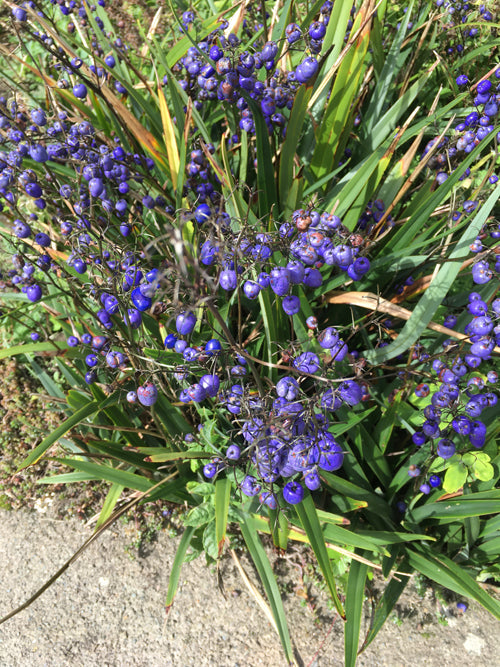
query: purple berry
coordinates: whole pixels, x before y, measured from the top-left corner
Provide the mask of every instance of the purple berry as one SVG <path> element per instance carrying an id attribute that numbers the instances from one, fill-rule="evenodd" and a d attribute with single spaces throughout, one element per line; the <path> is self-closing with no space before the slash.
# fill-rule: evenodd
<path id="1" fill-rule="evenodd" d="M 203 467 L 203 472 L 204 476 L 208 479 L 210 479 L 214 478 L 217 473 L 218 468 L 216 463 L 212 462 L 210 462 Z"/>
<path id="2" fill-rule="evenodd" d="M 34 284 L 27 287 L 26 294 L 28 299 L 33 302 L 36 302 L 40 300 L 42 296 L 42 291 L 41 287 L 37 284 Z"/>
<path id="3" fill-rule="evenodd" d="M 145 296 L 142 291 L 141 287 L 137 287 L 132 291 L 130 296 L 133 304 L 137 310 L 142 312 L 148 310 L 152 304 L 152 300 L 149 296 Z"/>
<path id="4" fill-rule="evenodd" d="M 318 21 L 314 21 L 309 27 L 309 35 L 312 39 L 316 40 L 320 40 L 324 38 L 326 31 L 325 24 Z"/>
<path id="5" fill-rule="evenodd" d="M 437 455 L 444 459 L 448 459 L 452 457 L 455 453 L 456 449 L 455 444 L 451 440 L 444 438 L 439 441 L 437 447 Z"/>
<path id="6" fill-rule="evenodd" d="M 241 489 L 244 494 L 250 497 L 252 497 L 260 493 L 262 487 L 253 476 L 247 475 L 243 480 L 241 484 Z"/>
<path id="7" fill-rule="evenodd" d="M 87 87 L 82 83 L 78 83 L 80 84 L 76 84 L 73 88 L 73 94 L 78 98 L 82 99 L 86 98 L 87 94 Z"/>
<path id="8" fill-rule="evenodd" d="M 239 459 L 241 455 L 241 451 L 239 446 L 235 444 L 232 444 L 227 448 L 226 453 L 226 457 L 230 460 L 231 460 L 235 461 Z"/>
<path id="9" fill-rule="evenodd" d="M 308 57 L 298 65 L 295 71 L 295 75 L 296 79 L 300 83 L 306 83 L 315 75 L 318 70 L 318 63 L 316 59 L 312 57 Z"/>
<path id="10" fill-rule="evenodd" d="M 236 271 L 230 269 L 226 269 L 221 272 L 219 279 L 219 283 L 220 287 L 226 291 L 231 291 L 237 288 L 237 275 Z"/>
<path id="11" fill-rule="evenodd" d="M 141 386 L 137 388 L 137 395 L 139 402 L 143 405 L 148 407 L 153 405 L 157 400 L 158 396 L 158 392 L 156 386 L 152 382 L 148 382 Z"/>
<path id="12" fill-rule="evenodd" d="M 432 488 L 438 488 L 441 484 L 441 479 L 440 477 L 436 475 L 432 475 L 429 479 L 429 483 Z"/>
<path id="13" fill-rule="evenodd" d="M 176 328 L 177 332 L 181 335 L 189 335 L 193 330 L 196 324 L 196 316 L 190 311 L 184 311 L 178 315 L 176 319 Z"/>
<path id="14" fill-rule="evenodd" d="M 283 310 L 287 315 L 292 316 L 300 312 L 300 298 L 294 295 L 290 295 L 283 298 L 282 305 Z"/>
<path id="15" fill-rule="evenodd" d="M 308 489 L 312 491 L 319 489 L 321 485 L 321 481 L 319 476 L 316 470 L 309 470 L 304 475 L 304 482 Z"/>
<path id="16" fill-rule="evenodd" d="M 291 481 L 286 484 L 283 489 L 283 497 L 286 502 L 293 505 L 299 503 L 303 500 L 304 494 L 304 488 L 300 483 L 295 481 Z"/>
<path id="17" fill-rule="evenodd" d="M 319 358 L 315 353 L 311 352 L 305 352 L 300 354 L 297 358 L 293 360 L 293 366 L 301 372 L 305 373 L 314 374 L 319 370 L 320 366 L 320 362 Z"/>

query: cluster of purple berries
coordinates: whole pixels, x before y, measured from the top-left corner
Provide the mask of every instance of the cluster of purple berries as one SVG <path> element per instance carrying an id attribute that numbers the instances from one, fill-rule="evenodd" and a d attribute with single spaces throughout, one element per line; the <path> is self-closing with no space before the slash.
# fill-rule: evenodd
<path id="1" fill-rule="evenodd" d="M 475 94 L 472 101 L 473 110 L 468 113 L 455 127 L 455 136 L 451 139 L 447 137 L 442 138 L 437 148 L 438 152 L 433 155 L 429 161 L 428 166 L 436 172 L 436 182 L 439 186 L 446 181 L 450 173 L 460 167 L 460 163 L 466 154 L 470 153 L 476 146 L 495 130 L 495 119 L 499 113 L 500 103 L 500 67 L 495 72 L 493 81 L 486 79 L 477 84 Z M 469 85 L 469 79 L 464 73 L 456 77 L 457 86 L 463 87 Z M 432 139 L 426 146 L 423 152 L 423 157 L 435 146 L 437 139 Z M 468 167 L 461 176 L 460 181 L 470 175 L 471 171 Z M 492 184 L 498 180 L 497 174 L 491 174 L 489 179 Z M 497 142 L 500 138 L 500 133 L 497 133 Z"/>
<path id="2" fill-rule="evenodd" d="M 255 134 L 255 123 L 254 114 L 256 110 L 262 114 L 270 134 L 277 130 L 285 134 L 288 116 L 297 90 L 300 85 L 309 83 L 318 71 L 319 64 L 315 56 L 320 53 L 333 4 L 330 0 L 326 0 L 320 9 L 319 16 L 309 26 L 305 34 L 298 24 L 292 23 L 286 27 L 284 44 L 275 41 L 255 42 L 253 50 L 242 50 L 240 39 L 233 33 L 225 34 L 228 24 L 224 23 L 195 46 L 190 47 L 187 53 L 173 68 L 174 73 L 180 75 L 179 84 L 191 98 L 196 109 L 200 112 L 208 101 L 227 102 L 235 106 L 239 113 L 239 129 L 251 135 Z M 282 64 L 288 51 L 300 49 L 306 54 L 293 71 L 284 70 Z M 185 30 L 195 19 L 192 11 L 183 13 L 182 22 Z M 351 20 L 348 26 L 347 35 L 353 26 Z M 165 74 L 164 84 L 168 84 L 168 78 Z M 351 13 L 355 13 L 354 6 Z"/>
<path id="3" fill-rule="evenodd" d="M 491 7 L 485 3 L 479 5 L 475 2 L 463 2 L 460 0 L 436 0 L 436 6 L 442 10 L 444 18 L 446 19 L 442 25 L 442 29 L 446 36 L 448 41 L 446 52 L 449 56 L 459 56 L 465 53 L 467 49 L 468 41 L 473 43 L 476 38 L 480 35 L 480 28 L 476 25 L 468 26 L 467 23 L 484 23 L 486 27 L 493 22 L 493 13 L 490 11 Z"/>
<path id="4" fill-rule="evenodd" d="M 268 288 L 281 300 L 283 310 L 290 316 L 298 313 L 301 309 L 300 298 L 292 293 L 294 286 L 301 285 L 315 289 L 323 283 L 323 276 L 319 269 L 324 266 L 337 268 L 343 271 L 354 281 L 360 280 L 370 269 L 370 262 L 363 254 L 363 237 L 359 234 L 351 234 L 343 225 L 339 217 L 329 213 L 299 209 L 292 214 L 292 221 L 280 224 L 277 234 L 257 233 L 253 239 L 226 230 L 225 236 L 219 241 L 213 237 L 213 227 L 207 226 L 207 239 L 202 242 L 199 255 L 201 263 L 207 267 L 212 266 L 218 270 L 217 283 L 224 291 L 231 292 L 239 288 L 248 299 L 255 300 L 261 291 Z M 275 254 L 278 249 L 284 258 L 290 258 L 286 265 L 275 265 Z M 208 206 L 201 211 L 205 205 L 200 205 L 194 214 L 206 213 L 206 219 L 210 219 L 213 215 Z"/>
<path id="5" fill-rule="evenodd" d="M 284 481 L 283 498 L 292 504 L 302 501 L 305 486 L 313 492 L 321 486 L 320 471 L 336 471 L 342 466 L 344 456 L 342 444 L 329 432 L 330 420 L 328 416 L 344 406 L 352 407 L 366 398 L 361 384 L 354 379 L 326 382 L 324 373 L 312 387 L 309 378 L 325 367 L 318 353 L 307 351 L 297 355 L 291 362 L 296 375 L 286 375 L 276 382 L 273 394 L 262 397 L 242 384 L 232 385 L 228 390 L 219 392 L 218 397 L 232 416 L 240 436 L 239 441 L 233 440 L 222 454 L 214 457 L 204 468 L 204 475 L 210 479 L 226 468 L 238 468 L 245 472 L 239 483 L 243 493 L 248 496 L 258 495 L 261 502 L 274 509 L 277 505 L 278 482 Z M 328 352 L 328 359 L 337 360 L 339 347 L 342 359 L 347 353 L 347 347 L 333 327 L 327 327 L 317 338 L 319 345 Z M 308 379 L 307 389 L 303 382 Z"/>
<path id="6" fill-rule="evenodd" d="M 420 383 L 415 390 L 416 397 L 425 398 L 430 397 L 430 403 L 423 410 L 424 421 L 420 429 L 412 435 L 413 444 L 429 449 L 429 463 L 434 455 L 446 460 L 457 454 L 468 452 L 471 446 L 477 449 L 482 448 L 486 442 L 487 428 L 485 423 L 478 418 L 485 409 L 497 405 L 498 399 L 497 393 L 491 390 L 488 385 L 497 385 L 499 376 L 493 369 L 486 372 L 485 376 L 475 374 L 476 359 L 482 360 L 480 356 L 472 358 L 466 354 L 464 358 L 456 356 L 452 362 L 447 364 L 437 357 L 432 363 L 432 369 L 436 376 L 434 391 L 427 383 Z M 419 467 L 411 466 L 409 472 L 410 477 L 420 477 L 422 471 Z M 431 486 L 439 486 L 440 478 L 434 474 L 429 481 Z M 422 492 L 428 493 L 425 482 Z"/>

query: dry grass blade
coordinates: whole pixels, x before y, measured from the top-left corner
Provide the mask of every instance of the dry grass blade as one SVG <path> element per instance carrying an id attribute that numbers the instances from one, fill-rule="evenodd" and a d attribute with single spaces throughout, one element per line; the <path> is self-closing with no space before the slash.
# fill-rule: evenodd
<path id="1" fill-rule="evenodd" d="M 118 510 L 88 538 L 83 544 L 63 565 L 52 577 L 25 602 L 0 619 L 0 625 L 30 606 L 39 597 L 73 564 L 94 541 L 121 516 L 158 487 L 175 477 L 179 473 L 175 473 L 162 480 L 146 491 L 138 494 L 133 500 Z"/>
<path id="2" fill-rule="evenodd" d="M 245 571 L 235 551 L 231 550 L 230 552 L 234 562 L 240 574 L 250 593 L 254 598 L 275 631 L 279 636 L 279 632 L 275 620 L 269 607 L 260 593 L 251 581 Z"/>
<path id="3" fill-rule="evenodd" d="M 369 292 L 349 292 L 347 293 L 335 293 L 327 297 L 327 303 L 338 304 L 355 305 L 366 309 L 387 314 L 402 319 L 409 320 L 413 312 Z M 429 322 L 428 328 L 445 335 L 460 340 L 469 340 L 468 336 L 433 322 Z"/>
<path id="4" fill-rule="evenodd" d="M 244 0 L 240 5 L 238 10 L 231 18 L 228 22 L 228 25 L 224 33 L 226 38 L 232 33 L 236 34 L 240 27 L 245 15 L 247 6 L 251 4 L 250 0 Z"/>
<path id="5" fill-rule="evenodd" d="M 428 163 L 438 149 L 440 143 L 454 122 L 456 116 L 453 116 L 448 123 L 433 145 L 417 166 L 412 172 L 410 176 L 405 182 L 396 196 L 384 213 L 384 214 L 373 230 L 370 234 L 371 238 L 376 238 L 378 233 L 383 227 L 388 217 L 397 204 L 408 191 L 419 175 L 426 167 Z M 431 68 L 431 70 L 437 66 L 437 61 Z"/>
<path id="6" fill-rule="evenodd" d="M 146 36 L 146 40 L 141 50 L 140 54 L 142 58 L 146 57 L 150 47 L 150 40 L 154 35 L 158 27 L 160 20 L 163 8 L 160 6 L 157 11 L 151 23 L 150 27 Z"/>

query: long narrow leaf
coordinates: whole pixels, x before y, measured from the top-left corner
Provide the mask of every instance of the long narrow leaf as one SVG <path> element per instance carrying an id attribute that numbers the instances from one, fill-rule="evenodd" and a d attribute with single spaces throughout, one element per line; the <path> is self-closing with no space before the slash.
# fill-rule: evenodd
<path id="1" fill-rule="evenodd" d="M 402 353 L 415 343 L 433 317 L 437 309 L 442 303 L 460 270 L 463 260 L 469 253 L 469 246 L 479 233 L 500 196 L 500 183 L 495 189 L 466 229 L 446 263 L 442 266 L 413 311 L 412 315 L 394 342 L 385 347 L 374 350 L 367 350 L 363 353 L 371 364 L 379 364 Z"/>
<path id="2" fill-rule="evenodd" d="M 500 618 L 500 602 L 495 599 L 480 587 L 477 582 L 458 565 L 449 559 L 442 555 L 435 557 L 430 550 L 423 551 L 423 546 L 419 553 L 412 548 L 407 550 L 409 564 L 414 568 L 432 580 L 460 594 L 474 599 L 484 607 L 499 620 Z"/>
<path id="3" fill-rule="evenodd" d="M 390 614 L 410 580 L 410 577 L 402 576 L 392 578 L 386 587 L 379 601 L 376 606 L 370 629 L 361 648 L 362 651 L 373 641 Z M 412 569 L 406 560 L 398 565 L 398 570 L 402 572 L 411 572 Z"/>
<path id="4" fill-rule="evenodd" d="M 272 613 L 277 627 L 281 642 L 286 658 L 289 663 L 293 663 L 294 659 L 289 632 L 284 609 L 281 597 L 273 570 L 257 533 L 255 525 L 252 518 L 246 514 L 240 513 L 241 520 L 240 525 L 241 530 L 250 555 L 258 573 L 269 601 Z"/>
<path id="5" fill-rule="evenodd" d="M 113 483 L 108 491 L 104 502 L 101 509 L 96 525 L 96 530 L 103 524 L 107 521 L 112 514 L 115 507 L 125 487 L 117 483 Z"/>
<path id="6" fill-rule="evenodd" d="M 185 528 L 185 529 L 175 555 L 170 575 L 165 605 L 167 613 L 169 612 L 174 600 L 177 590 L 181 571 L 185 556 L 195 532 L 196 528 L 189 526 Z"/>
<path id="7" fill-rule="evenodd" d="M 27 458 L 26 458 L 18 469 L 18 472 L 32 464 L 37 462 L 43 455 L 57 440 L 68 432 L 75 426 L 99 411 L 99 405 L 95 400 L 83 407 L 66 420 L 43 440 L 35 449 L 31 451 Z"/>
<path id="8" fill-rule="evenodd" d="M 231 480 L 227 478 L 221 478 L 216 481 L 215 488 L 215 528 L 218 553 L 219 557 L 221 556 L 225 540 L 228 516 L 229 505 L 231 490 Z"/>
<path id="9" fill-rule="evenodd" d="M 344 632 L 344 643 L 345 667 L 355 667 L 357 655 L 365 589 L 365 583 L 368 570 L 367 566 L 357 561 L 353 561 L 350 567 L 346 591 L 345 607 L 346 621 Z"/>
<path id="10" fill-rule="evenodd" d="M 308 494 L 304 498 L 295 508 L 303 528 L 306 533 L 319 565 L 333 601 L 338 612 L 341 617 L 345 618 L 344 610 L 341 603 L 337 592 L 332 569 L 318 515 L 312 497 Z"/>

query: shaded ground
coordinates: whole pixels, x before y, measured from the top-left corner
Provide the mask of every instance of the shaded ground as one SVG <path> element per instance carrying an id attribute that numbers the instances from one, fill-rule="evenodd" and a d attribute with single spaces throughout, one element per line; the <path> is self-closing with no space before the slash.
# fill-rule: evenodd
<path id="1" fill-rule="evenodd" d="M 115 527 L 91 546 L 77 562 L 33 605 L 0 627 L 0 666 L 5 667 L 128 666 L 221 667 L 284 666 L 284 660 L 275 634 L 253 597 L 249 594 L 231 559 L 224 560 L 222 575 L 226 593 L 225 599 L 217 585 L 215 572 L 207 571 L 202 558 L 185 565 L 177 598 L 167 619 L 163 608 L 168 582 L 168 577 L 178 539 L 162 531 L 147 556 L 131 559 L 124 550 L 134 539 L 134 527 L 130 524 Z M 472 604 L 464 616 L 455 616 L 454 606 L 448 610 L 447 628 L 437 622 L 435 602 L 429 592 L 423 600 L 413 591 L 402 600 L 399 617 L 388 623 L 375 641 L 359 659 L 361 667 L 392 667 L 421 665 L 451 667 L 466 662 L 477 667 L 498 665 L 500 650 L 499 624 L 478 606 Z M 0 588 L 0 616 L 6 613 L 29 597 L 83 542 L 91 531 L 75 520 L 57 520 L 36 512 L 0 512 L 0 559 L 4 574 Z M 291 632 L 303 665 L 322 667 L 342 664 L 342 622 L 327 608 L 320 592 L 311 590 L 315 611 L 303 605 L 296 568 L 290 568 L 281 584 L 290 592 L 285 598 Z M 247 574 L 255 581 L 251 567 L 243 561 Z"/>

